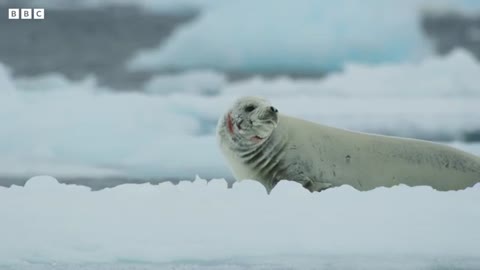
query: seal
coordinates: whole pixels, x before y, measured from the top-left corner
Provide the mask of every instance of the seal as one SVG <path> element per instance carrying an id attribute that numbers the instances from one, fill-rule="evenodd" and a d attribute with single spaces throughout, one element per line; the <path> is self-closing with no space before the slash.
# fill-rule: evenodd
<path id="1" fill-rule="evenodd" d="M 217 136 L 222 152 L 226 158 L 236 180 L 249 179 L 260 181 L 269 193 L 280 180 L 289 180 L 298 182 L 312 192 L 343 185 L 350 185 L 361 191 L 370 190 L 380 186 L 389 187 L 400 184 L 411 186 L 427 185 L 441 191 L 465 189 L 480 181 L 480 158 L 476 156 L 442 144 L 419 140 L 355 132 L 322 125 L 281 114 L 267 100 L 257 97 L 243 97 L 236 101 L 232 108 L 219 119 L 217 130 Z"/>

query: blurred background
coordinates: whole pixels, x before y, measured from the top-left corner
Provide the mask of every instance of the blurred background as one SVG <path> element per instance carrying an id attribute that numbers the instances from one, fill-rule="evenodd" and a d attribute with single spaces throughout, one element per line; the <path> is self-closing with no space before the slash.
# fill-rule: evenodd
<path id="1" fill-rule="evenodd" d="M 216 145 L 215 130 L 217 120 L 238 96 L 256 95 L 268 98 L 281 112 L 325 124 L 360 131 L 440 141 L 480 155 L 480 0 L 409 0 L 401 1 L 371 0 L 365 1 L 345 0 L 325 1 L 303 0 L 290 1 L 160 0 L 12 1 L 0 0 L 0 186 L 22 185 L 33 175 L 52 175 L 61 182 L 85 185 L 95 189 L 129 183 L 189 180 L 196 177 L 233 179 Z M 45 20 L 8 20 L 7 8 L 45 8 Z"/>

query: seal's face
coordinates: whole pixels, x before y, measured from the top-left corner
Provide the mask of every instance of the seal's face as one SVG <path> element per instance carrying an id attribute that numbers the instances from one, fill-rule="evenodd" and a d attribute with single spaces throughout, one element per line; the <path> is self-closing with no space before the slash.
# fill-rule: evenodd
<path id="1" fill-rule="evenodd" d="M 236 101 L 233 107 L 225 116 L 225 128 L 227 132 L 234 141 L 244 144 L 256 144 L 264 142 L 272 133 L 278 124 L 278 110 L 272 106 L 267 100 L 256 97 L 243 97 Z"/>

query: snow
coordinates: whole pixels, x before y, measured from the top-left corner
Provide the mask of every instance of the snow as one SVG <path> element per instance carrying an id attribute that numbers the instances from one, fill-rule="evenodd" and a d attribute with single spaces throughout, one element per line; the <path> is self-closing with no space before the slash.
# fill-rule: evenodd
<path id="1" fill-rule="evenodd" d="M 176 31 L 168 41 L 155 48 L 142 51 L 132 58 L 129 67 L 133 70 L 203 68 L 248 72 L 262 72 L 266 73 L 302 71 L 309 73 L 342 68 L 348 62 L 373 64 L 412 61 L 430 54 L 431 50 L 429 42 L 421 32 L 420 17 L 422 11 L 429 10 L 436 12 L 447 10 L 478 11 L 480 7 L 479 1 L 447 0 L 419 0 L 397 1 L 373 0 L 360 2 L 355 0 L 327 1 L 304 0 L 292 1 L 228 1 L 207 5 L 198 20 Z"/>
<path id="2" fill-rule="evenodd" d="M 406 96 L 413 97 L 437 96 L 446 97 L 451 96 L 476 97 L 480 97 L 480 92 L 475 78 L 480 72 L 480 66 L 475 58 L 467 52 L 462 50 L 458 50 L 452 52 L 448 57 L 442 58 L 428 58 L 417 64 L 405 63 L 407 64 L 394 64 L 371 67 L 365 65 L 357 64 L 347 65 L 344 72 L 328 77 L 322 86 L 330 92 L 342 96 L 393 96 L 402 97 Z M 362 88 L 358 89 L 359 84 Z"/>
<path id="3" fill-rule="evenodd" d="M 25 187 L 0 188 L 0 265 L 8 266 L 66 264 L 138 263 L 209 262 L 215 263 L 233 261 L 282 263 L 285 268 L 300 267 L 294 263 L 304 256 L 315 262 L 316 256 L 340 256 L 334 263 L 340 263 L 351 254 L 365 258 L 391 259 L 398 265 L 398 255 L 405 267 L 423 257 L 431 264 L 439 263 L 435 258 L 446 260 L 460 256 L 472 260 L 476 267 L 480 266 L 480 210 L 475 206 L 480 204 L 480 185 L 462 191 L 439 192 L 427 187 L 408 187 L 378 188 L 369 192 L 359 192 L 348 186 L 330 189 L 320 193 L 310 193 L 295 182 L 281 181 L 269 196 L 261 184 L 247 180 L 237 183 L 230 190 L 224 180 L 218 179 L 208 181 L 198 178 L 193 182 L 181 182 L 178 186 L 170 183 L 134 185 L 129 184 L 94 192 L 85 187 L 60 184 L 51 176 L 39 176 L 29 180 Z M 300 261 L 307 265 L 308 259 Z"/>
<path id="4" fill-rule="evenodd" d="M 429 57 L 418 63 L 373 66 L 356 64 L 323 79 L 294 79 L 284 78 L 268 79 L 256 77 L 241 81 L 228 81 L 224 73 L 202 70 L 154 77 L 143 89 L 127 92 L 117 92 L 98 85 L 94 76 L 81 81 L 71 81 L 57 74 L 28 78 L 13 78 L 8 69 L 0 64 L 0 123 L 0 177 L 25 179 L 40 174 L 52 175 L 60 179 L 80 177 L 121 178 L 189 179 L 197 174 L 207 177 L 231 177 L 217 146 L 214 134 L 217 120 L 238 96 L 257 95 L 266 97 L 283 113 L 325 124 L 353 130 L 449 141 L 462 141 L 466 133 L 478 131 L 480 127 L 479 109 L 480 89 L 477 84 L 480 73 L 480 65 L 469 53 L 460 50 L 444 57 Z M 465 147 L 478 154 L 474 146 L 457 143 L 457 147 Z"/>

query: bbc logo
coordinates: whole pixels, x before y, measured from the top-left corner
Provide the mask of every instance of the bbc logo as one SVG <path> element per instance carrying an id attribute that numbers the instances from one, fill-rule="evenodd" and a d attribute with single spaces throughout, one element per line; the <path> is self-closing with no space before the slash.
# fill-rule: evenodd
<path id="1" fill-rule="evenodd" d="M 34 9 L 24 8 L 20 9 L 16 8 L 10 8 L 12 9 L 8 9 L 8 18 L 11 19 L 44 19 L 45 15 L 44 9 L 42 8 Z"/>

